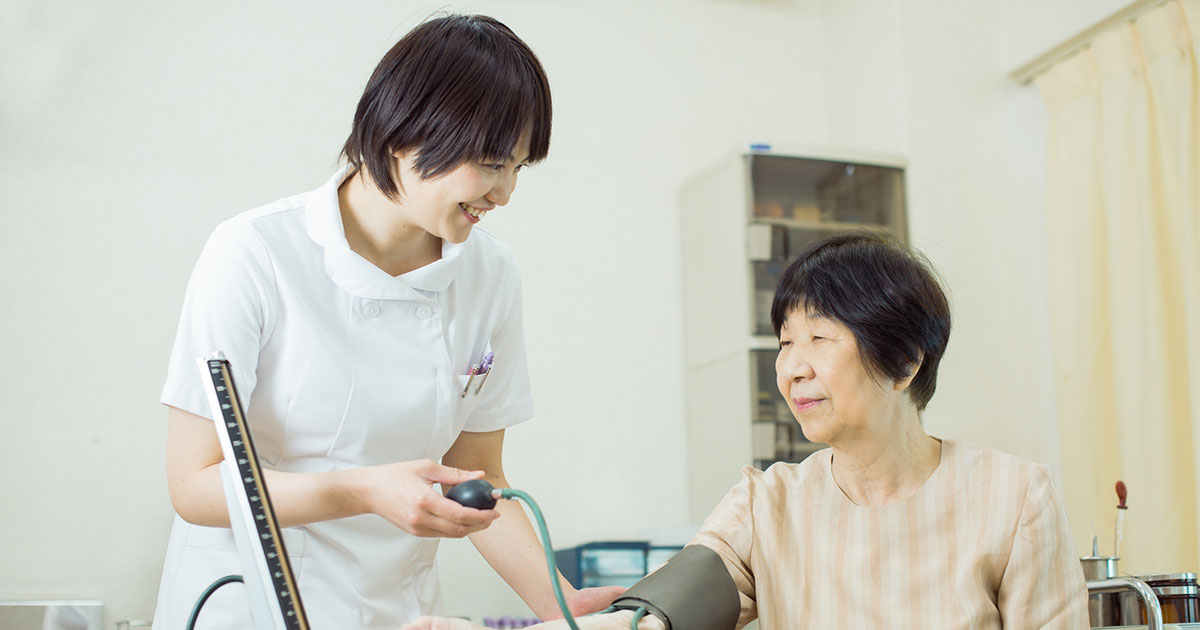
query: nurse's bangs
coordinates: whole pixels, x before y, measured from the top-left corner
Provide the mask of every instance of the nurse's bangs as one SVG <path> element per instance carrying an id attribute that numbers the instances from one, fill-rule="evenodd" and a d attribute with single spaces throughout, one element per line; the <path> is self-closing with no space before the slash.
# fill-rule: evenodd
<path id="1" fill-rule="evenodd" d="M 400 193 L 392 171 L 394 153 L 416 151 L 414 167 L 423 179 L 435 178 L 468 161 L 508 160 L 525 128 L 531 132 L 529 163 L 545 159 L 549 148 L 552 110 L 549 82 L 537 57 L 508 27 L 491 17 L 453 15 L 426 21 L 403 38 L 384 56 L 372 75 L 360 101 L 343 154 L 354 168 L 364 167 L 382 192 L 395 200 Z"/>

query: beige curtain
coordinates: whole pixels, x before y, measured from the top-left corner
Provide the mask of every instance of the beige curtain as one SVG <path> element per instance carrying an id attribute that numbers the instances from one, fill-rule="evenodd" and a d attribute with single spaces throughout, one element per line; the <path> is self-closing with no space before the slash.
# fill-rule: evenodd
<path id="1" fill-rule="evenodd" d="M 1200 181 L 1200 108 L 1196 47 L 1200 37 L 1200 0 L 1173 0 L 1097 37 L 1086 50 L 1058 65 L 1036 80 L 1049 112 L 1048 234 L 1052 320 L 1059 422 L 1063 441 L 1064 491 L 1079 553 L 1090 553 L 1092 532 L 1099 536 L 1101 555 L 1112 555 L 1116 513 L 1115 481 L 1124 479 L 1130 491 L 1121 550 L 1121 572 L 1137 574 L 1200 570 Z"/>

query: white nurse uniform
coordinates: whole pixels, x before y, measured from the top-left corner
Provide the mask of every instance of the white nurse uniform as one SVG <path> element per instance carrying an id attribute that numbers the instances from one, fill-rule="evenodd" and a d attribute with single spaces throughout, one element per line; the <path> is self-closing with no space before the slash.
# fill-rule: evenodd
<path id="1" fill-rule="evenodd" d="M 522 329 L 520 280 L 512 255 L 504 243 L 477 227 L 463 244 L 443 243 L 442 259 L 399 277 L 391 276 L 351 251 L 345 238 L 336 192 L 347 173 L 343 169 L 321 188 L 246 212 L 221 224 L 210 237 L 191 276 L 161 402 L 203 417 L 212 417 L 196 359 L 220 349 L 230 361 L 260 457 L 268 468 L 291 472 L 319 472 L 419 459 L 440 459 L 462 431 L 483 432 L 506 428 L 533 416 Z M 314 628 L 396 628 L 418 615 L 439 612 L 439 589 L 434 560 L 438 539 L 413 537 L 374 514 L 287 528 L 283 535 L 310 622 Z M 206 586 L 219 577 L 242 572 L 230 529 L 193 526 L 176 517 L 170 538 L 153 627 L 165 630 L 183 628 L 193 605 Z M 203 608 L 198 628 L 252 628 L 243 587 L 233 584 L 219 589 Z M 470 367 L 492 351 L 495 367 L 477 394 L 478 378 L 466 397 L 461 397 Z"/>

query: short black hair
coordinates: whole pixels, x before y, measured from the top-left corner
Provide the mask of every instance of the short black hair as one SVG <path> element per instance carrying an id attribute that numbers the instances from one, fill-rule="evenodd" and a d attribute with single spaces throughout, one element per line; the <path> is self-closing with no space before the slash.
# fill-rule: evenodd
<path id="1" fill-rule="evenodd" d="M 530 163 L 544 159 L 549 149 L 552 109 L 549 83 L 541 64 L 530 48 L 503 23 L 483 15 L 450 15 L 426 21 L 409 32 L 387 52 L 374 71 L 357 106 L 352 128 L 341 153 L 355 170 L 364 167 L 381 191 L 394 200 L 400 193 L 392 172 L 394 152 L 416 151 L 414 166 L 422 180 L 437 177 L 468 161 L 507 159 L 526 127 L 531 126 Z"/>
<path id="2" fill-rule="evenodd" d="M 949 339 L 951 319 L 948 301 L 931 263 L 918 252 L 877 234 L 856 232 L 831 237 L 813 244 L 785 270 L 778 285 L 771 308 L 771 320 L 777 338 L 788 315 L 800 308 L 810 315 L 833 319 L 848 327 L 855 336 L 861 359 L 869 372 L 896 382 L 908 377 L 919 363 L 919 368 L 908 389 L 917 410 L 923 410 L 935 391 L 937 370 Z"/>

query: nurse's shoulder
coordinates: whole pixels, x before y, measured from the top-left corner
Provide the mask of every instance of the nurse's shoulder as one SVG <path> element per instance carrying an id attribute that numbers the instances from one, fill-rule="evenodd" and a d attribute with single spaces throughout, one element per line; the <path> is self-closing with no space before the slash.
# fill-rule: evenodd
<path id="1" fill-rule="evenodd" d="M 336 199 L 336 187 L 344 173 L 344 168 L 318 188 L 282 198 L 239 213 L 222 221 L 211 234 L 201 258 L 213 255 L 245 258 L 244 262 L 264 271 L 272 268 L 292 266 L 320 254 L 323 242 L 322 234 L 340 229 Z"/>
<path id="2" fill-rule="evenodd" d="M 312 205 L 313 199 L 311 192 L 283 198 L 237 214 L 224 220 L 216 226 L 208 238 L 189 276 L 183 316 L 184 321 L 190 314 L 219 312 L 249 317 L 263 333 L 271 329 L 270 315 L 277 310 L 278 294 L 277 269 L 320 268 L 319 246 L 306 235 L 306 209 Z"/>

